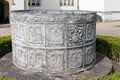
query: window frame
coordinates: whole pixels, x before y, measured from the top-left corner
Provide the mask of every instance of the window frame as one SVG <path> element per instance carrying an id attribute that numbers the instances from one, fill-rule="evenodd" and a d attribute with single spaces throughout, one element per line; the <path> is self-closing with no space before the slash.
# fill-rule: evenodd
<path id="1" fill-rule="evenodd" d="M 59 0 L 59 6 L 62 7 L 71 7 L 75 6 L 75 0 Z"/>
<path id="2" fill-rule="evenodd" d="M 40 7 L 41 5 L 41 1 L 43 0 L 28 0 L 28 6 L 31 7 Z"/>

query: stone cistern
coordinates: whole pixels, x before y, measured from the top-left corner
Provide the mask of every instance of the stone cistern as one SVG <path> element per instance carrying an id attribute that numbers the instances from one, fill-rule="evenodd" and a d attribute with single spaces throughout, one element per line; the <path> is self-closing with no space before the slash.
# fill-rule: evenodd
<path id="1" fill-rule="evenodd" d="M 12 11 L 11 13 L 10 20 L 12 31 L 12 41 L 13 53 L 12 51 L 13 57 L 13 63 L 19 68 L 29 72 L 38 72 L 42 74 L 49 75 L 66 75 L 78 73 L 78 72 L 86 70 L 90 68 L 95 64 L 96 60 L 96 52 L 95 48 L 96 38 L 95 39 L 96 31 L 96 14 L 95 12 L 83 11 L 76 11 L 52 10 L 21 10 L 17 11 Z"/>

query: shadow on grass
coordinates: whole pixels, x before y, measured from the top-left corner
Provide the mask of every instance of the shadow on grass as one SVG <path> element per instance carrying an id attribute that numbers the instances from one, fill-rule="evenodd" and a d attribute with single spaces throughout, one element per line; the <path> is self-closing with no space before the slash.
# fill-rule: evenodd
<path id="1" fill-rule="evenodd" d="M 110 44 L 108 43 L 109 42 L 100 38 L 96 38 L 96 51 L 101 53 L 111 59 L 112 51 Z"/>

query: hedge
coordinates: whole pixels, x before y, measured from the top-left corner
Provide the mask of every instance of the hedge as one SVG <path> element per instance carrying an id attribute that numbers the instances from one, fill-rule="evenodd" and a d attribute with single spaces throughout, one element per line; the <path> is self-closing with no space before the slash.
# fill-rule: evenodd
<path id="1" fill-rule="evenodd" d="M 101 16 L 97 14 L 96 17 L 96 21 L 98 22 L 102 22 L 103 21 Z"/>
<path id="2" fill-rule="evenodd" d="M 12 49 L 11 36 L 3 36 L 5 37 L 0 37 L 0 57 L 4 56 L 5 54 L 11 52 L 12 50 Z"/>
<path id="3" fill-rule="evenodd" d="M 111 59 L 112 60 L 116 60 L 114 61 L 119 62 L 120 60 L 120 37 L 104 36 L 102 35 L 97 35 L 96 38 L 96 50 L 101 53 L 105 55 Z"/>

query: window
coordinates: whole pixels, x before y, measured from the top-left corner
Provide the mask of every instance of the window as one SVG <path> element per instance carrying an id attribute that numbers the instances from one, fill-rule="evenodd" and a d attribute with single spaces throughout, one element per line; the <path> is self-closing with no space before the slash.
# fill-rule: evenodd
<path id="1" fill-rule="evenodd" d="M 28 5 L 31 6 L 40 6 L 41 4 L 41 0 L 28 0 Z"/>
<path id="2" fill-rule="evenodd" d="M 59 0 L 59 5 L 62 6 L 74 6 L 74 0 Z"/>

